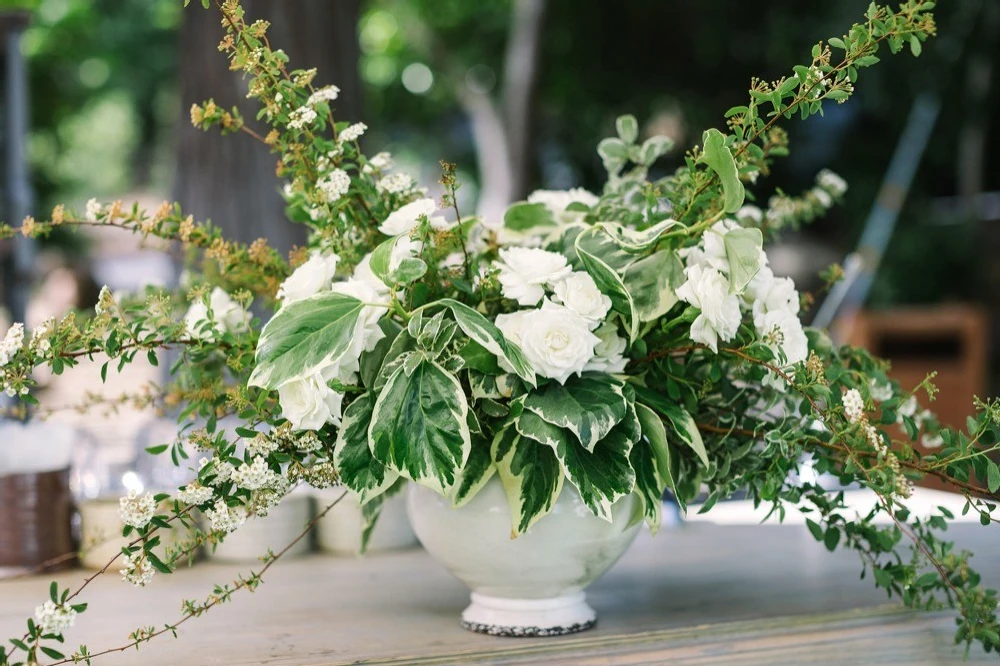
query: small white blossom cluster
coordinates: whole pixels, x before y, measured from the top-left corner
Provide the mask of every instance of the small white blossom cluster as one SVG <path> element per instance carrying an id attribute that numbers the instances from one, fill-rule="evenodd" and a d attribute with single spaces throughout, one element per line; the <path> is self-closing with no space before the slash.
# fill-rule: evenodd
<path id="1" fill-rule="evenodd" d="M 50 600 L 46 600 L 41 606 L 36 607 L 35 614 L 36 622 L 42 634 L 49 634 L 60 635 L 67 629 L 73 626 L 78 612 L 74 610 L 67 604 L 57 604 Z"/>
<path id="2" fill-rule="evenodd" d="M 179 501 L 192 505 L 199 505 L 208 501 L 213 495 L 213 489 L 203 486 L 197 482 L 191 482 L 178 492 L 177 497 Z"/>
<path id="3" fill-rule="evenodd" d="M 860 422 L 864 417 L 864 401 L 860 393 L 857 389 L 850 389 L 844 393 L 842 400 L 845 416 L 850 423 L 855 424 Z"/>
<path id="4" fill-rule="evenodd" d="M 138 587 L 143 587 L 147 585 L 153 577 L 155 570 L 152 565 L 142 552 L 138 551 L 125 557 L 123 568 L 120 571 L 123 580 L 132 584 Z"/>
<path id="5" fill-rule="evenodd" d="M 318 180 L 317 184 L 317 191 L 322 196 L 324 201 L 331 203 L 337 201 L 349 191 L 351 183 L 351 179 L 347 172 L 341 169 L 335 169 Z"/>
<path id="6" fill-rule="evenodd" d="M 231 298 L 227 292 L 219 287 L 215 287 L 210 295 L 208 305 L 202 298 L 191 305 L 184 318 L 187 332 L 191 339 L 196 339 L 209 341 L 215 339 L 219 333 L 240 333 L 248 330 L 250 322 L 250 314 L 238 303 Z"/>
<path id="7" fill-rule="evenodd" d="M 817 174 L 816 181 L 818 186 L 826 191 L 834 197 L 839 197 L 844 195 L 848 188 L 846 181 L 840 176 L 834 172 L 828 169 L 823 169 Z"/>
<path id="8" fill-rule="evenodd" d="M 254 458 L 252 462 L 241 466 L 235 469 L 231 476 L 231 480 L 237 486 L 249 490 L 257 490 L 271 486 L 277 482 L 279 475 L 268 467 L 267 463 L 265 458 L 259 456 Z"/>
<path id="9" fill-rule="evenodd" d="M 363 135 L 368 128 L 366 124 L 362 123 L 354 123 L 341 131 L 337 138 L 340 143 L 348 143 L 356 141 Z"/>
<path id="10" fill-rule="evenodd" d="M 301 130 L 311 125 L 317 118 L 319 114 L 309 105 L 300 107 L 292 112 L 289 116 L 288 127 L 293 130 Z"/>
<path id="11" fill-rule="evenodd" d="M 336 100 L 338 98 L 340 90 L 336 85 L 330 85 L 318 89 L 310 95 L 305 106 L 312 107 L 321 102 L 327 102 Z"/>
<path id="12" fill-rule="evenodd" d="M 137 528 L 143 528 L 151 521 L 155 514 L 156 504 L 151 493 L 147 493 L 140 497 L 135 490 L 131 490 L 127 496 L 120 498 L 119 507 L 119 515 L 123 524 Z"/>
<path id="13" fill-rule="evenodd" d="M 216 500 L 215 504 L 211 508 L 206 510 L 205 514 L 211 522 L 212 530 L 217 532 L 226 533 L 230 533 L 236 530 L 246 522 L 248 514 L 246 508 L 242 506 L 228 506 L 222 498 Z"/>
<path id="14" fill-rule="evenodd" d="M 258 433 L 256 436 L 246 441 L 246 448 L 253 456 L 266 456 L 278 449 L 278 443 L 275 438 L 271 437 L 264 433 Z"/>
<path id="15" fill-rule="evenodd" d="M 528 308 L 497 316 L 496 324 L 505 337 L 521 347 L 527 360 L 539 375 L 564 383 L 573 375 L 589 370 L 622 372 L 627 361 L 624 357 L 625 341 L 618 334 L 618 325 L 604 321 L 611 309 L 610 297 L 601 292 L 590 275 L 582 271 L 573 271 L 565 257 L 558 253 L 530 247 L 510 247 L 502 249 L 496 267 L 502 295 Z"/>
<path id="16" fill-rule="evenodd" d="M 103 213 L 103 208 L 100 202 L 96 198 L 92 198 L 87 201 L 85 212 L 85 217 L 87 221 L 94 222 L 98 222 Z"/>
<path id="17" fill-rule="evenodd" d="M 36 354 L 44 358 L 49 357 L 52 350 L 51 342 L 49 337 L 55 326 L 55 319 L 51 317 L 45 320 L 32 330 L 29 348 Z M 3 358 L 2 349 L 0 349 L 0 366 L 3 365 Z"/>
<path id="18" fill-rule="evenodd" d="M 14 323 L 7 331 L 4 337 L 0 343 L 0 367 L 7 365 L 10 361 L 22 348 L 24 339 L 24 325 L 21 323 Z"/>
<path id="19" fill-rule="evenodd" d="M 395 173 L 383 177 L 376 182 L 376 188 L 379 193 L 386 194 L 399 194 L 411 191 L 414 187 L 414 181 L 410 176 L 404 173 Z"/>
<path id="20" fill-rule="evenodd" d="M 389 152 L 383 152 L 378 153 L 369 159 L 366 164 L 362 167 L 362 172 L 366 174 L 370 174 L 376 171 L 385 171 L 390 169 L 394 166 L 394 162 Z"/>

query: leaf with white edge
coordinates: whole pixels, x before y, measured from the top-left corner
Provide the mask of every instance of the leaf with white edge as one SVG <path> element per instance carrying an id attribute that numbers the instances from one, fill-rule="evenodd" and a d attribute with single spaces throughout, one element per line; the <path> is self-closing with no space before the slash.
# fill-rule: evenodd
<path id="1" fill-rule="evenodd" d="M 605 225 L 616 226 L 611 223 L 602 223 L 595 226 L 579 229 L 572 239 L 573 245 L 571 252 L 566 252 L 564 247 L 563 252 L 567 257 L 572 256 L 576 258 L 575 265 L 580 266 L 580 263 L 576 245 L 578 241 L 581 247 L 586 253 L 599 259 L 615 271 L 619 273 L 636 260 L 636 253 L 622 247 L 613 234 Z"/>
<path id="2" fill-rule="evenodd" d="M 634 342 L 638 335 L 639 317 L 632 298 L 617 272 L 601 259 L 584 249 L 585 243 L 580 242 L 591 233 L 601 233 L 596 227 L 592 232 L 584 232 L 579 235 L 576 242 L 576 247 L 579 258 L 585 269 L 594 280 L 599 290 L 610 298 L 613 309 L 623 315 L 629 336 L 629 343 Z"/>
<path id="3" fill-rule="evenodd" d="M 478 435 L 472 435 L 472 446 L 468 460 L 459 472 L 459 476 L 452 495 L 453 505 L 457 508 L 462 506 L 474 497 L 490 479 L 496 471 L 490 452 L 491 445 L 488 440 Z"/>
<path id="4" fill-rule="evenodd" d="M 650 166 L 660 157 L 671 151 L 675 143 L 669 137 L 657 135 L 649 138 L 643 143 L 640 149 L 639 162 L 645 166 Z"/>
<path id="5" fill-rule="evenodd" d="M 599 155 L 605 163 L 624 163 L 628 158 L 628 145 L 620 139 L 616 138 L 607 138 L 599 142 L 597 149 Z"/>
<path id="6" fill-rule="evenodd" d="M 392 346 L 402 329 L 400 325 L 391 319 L 385 318 L 379 322 L 379 326 L 385 335 L 376 345 L 372 351 L 362 353 L 360 360 L 360 374 L 363 386 L 371 388 L 375 385 L 379 372 Z"/>
<path id="7" fill-rule="evenodd" d="M 416 281 L 425 275 L 427 271 L 427 264 L 421 259 L 417 257 L 406 257 L 400 261 L 399 266 L 392 272 L 391 277 L 395 282 L 406 284 L 410 284 Z"/>
<path id="8" fill-rule="evenodd" d="M 369 447 L 375 458 L 399 474 L 446 496 L 455 484 L 458 472 L 466 463 L 470 454 L 471 440 L 467 419 L 468 405 L 464 391 L 458 380 L 436 363 L 425 358 L 414 362 L 408 373 L 407 362 L 396 369 L 378 396 L 368 432 Z"/>
<path id="9" fill-rule="evenodd" d="M 635 488 L 642 502 L 645 521 L 653 534 L 657 533 L 662 521 L 662 498 L 663 488 L 649 443 L 645 438 L 641 438 L 633 446 L 629 456 L 630 463 L 635 475 Z"/>
<path id="10" fill-rule="evenodd" d="M 504 226 L 508 229 L 519 232 L 527 231 L 541 227 L 556 227 L 556 222 L 552 213 L 548 207 L 541 203 L 518 202 L 510 206 L 507 210 L 504 217 Z"/>
<path id="11" fill-rule="evenodd" d="M 528 394 L 524 401 L 524 408 L 535 413 L 547 422 L 570 431 L 589 453 L 625 417 L 627 410 L 627 401 L 623 391 L 625 385 L 623 381 L 605 373 L 589 372 L 579 377 L 571 377 L 564 385 L 554 382 L 540 390 Z"/>
<path id="12" fill-rule="evenodd" d="M 743 204 L 745 196 L 744 186 L 740 180 L 735 160 L 729 148 L 726 144 L 726 137 L 715 128 L 703 132 L 703 152 L 701 158 L 718 176 L 723 187 L 724 195 L 724 211 L 731 213 L 736 212 Z"/>
<path id="13" fill-rule="evenodd" d="M 683 268 L 675 252 L 671 250 L 661 250 L 630 265 L 624 272 L 623 283 L 633 299 L 636 311 L 641 322 L 654 321 L 667 313 L 679 300 L 672 286 L 675 279 L 675 271 L 683 272 Z"/>
<path id="14" fill-rule="evenodd" d="M 641 436 L 634 409 L 630 409 L 626 418 L 589 452 L 566 431 L 548 423 L 532 412 L 524 411 L 515 423 L 519 433 L 523 436 L 552 447 L 568 479 L 577 489 L 582 499 L 594 515 L 610 522 L 612 518 L 612 506 L 619 498 L 632 492 L 635 482 L 635 474 L 628 459 L 633 443 Z"/>
<path id="15" fill-rule="evenodd" d="M 343 483 L 358 495 L 359 504 L 364 505 L 382 493 L 398 479 L 399 475 L 374 458 L 368 444 L 368 431 L 371 421 L 375 400 L 371 393 L 367 393 L 355 399 L 345 410 L 338 433 L 334 453 L 334 464 Z"/>
<path id="16" fill-rule="evenodd" d="M 281 308 L 263 328 L 256 352 L 255 367 L 247 384 L 271 390 L 287 382 L 309 377 L 323 368 L 340 360 L 352 346 L 360 313 L 365 306 L 360 300 L 342 294 L 327 292 L 294 302 Z"/>
<path id="17" fill-rule="evenodd" d="M 536 522 L 551 511 L 562 490 L 564 482 L 563 471 L 552 448 L 533 439 L 520 436 L 515 428 L 509 426 L 495 436 L 491 448 L 491 455 L 499 478 L 507 495 L 512 521 L 511 538 L 524 533 Z"/>
<path id="18" fill-rule="evenodd" d="M 531 386 L 536 386 L 536 377 L 534 371 L 518 346 L 505 338 L 499 328 L 484 316 L 472 308 L 452 299 L 441 299 L 426 307 L 445 307 L 450 309 L 459 327 L 470 339 L 479 344 L 500 359 L 506 361 L 516 374 Z"/>
<path id="19" fill-rule="evenodd" d="M 399 478 L 382 494 L 378 496 L 362 507 L 362 527 L 361 540 L 359 554 L 362 555 L 366 552 L 373 530 L 382 511 L 385 501 L 402 491 L 406 485 L 406 479 Z"/>
<path id="20" fill-rule="evenodd" d="M 369 262 L 369 266 L 372 272 L 384 283 L 391 286 L 392 282 L 389 278 L 389 267 L 391 259 L 392 251 L 400 236 L 395 236 L 384 241 L 377 246 L 372 252 Z"/>
<path id="21" fill-rule="evenodd" d="M 636 485 L 646 502 L 647 497 L 651 500 L 655 499 L 655 510 L 646 505 L 647 522 L 649 517 L 659 518 L 661 512 L 662 496 L 665 489 L 669 488 L 677 498 L 682 510 L 687 510 L 683 499 L 679 498 L 674 477 L 674 466 L 662 419 L 652 408 L 637 402 L 635 406 L 642 432 L 641 441 L 636 444 L 630 456 L 633 468 L 636 472 L 637 478 Z M 650 523 L 651 530 L 655 532 L 654 524 Z M 652 468 L 647 464 L 652 462 Z"/>
<path id="22" fill-rule="evenodd" d="M 616 118 L 616 129 L 619 137 L 625 144 L 631 144 L 635 142 L 638 136 L 638 123 L 635 117 L 629 114 L 625 114 Z"/>
<path id="23" fill-rule="evenodd" d="M 664 405 L 663 414 L 671 424 L 678 437 L 695 452 L 706 468 L 709 462 L 706 449 L 700 432 L 692 416 L 683 408 L 675 404 L 669 403 Z"/>
<path id="24" fill-rule="evenodd" d="M 763 266 L 763 258 L 762 245 L 763 241 L 762 232 L 755 228 L 738 228 L 727 232 L 723 239 L 730 270 L 730 292 L 734 294 L 741 294 Z"/>
<path id="25" fill-rule="evenodd" d="M 667 231 L 680 223 L 674 220 L 665 220 L 642 230 L 636 230 L 617 223 L 605 222 L 596 225 L 605 232 L 619 248 L 631 253 L 642 253 L 652 248 Z"/>

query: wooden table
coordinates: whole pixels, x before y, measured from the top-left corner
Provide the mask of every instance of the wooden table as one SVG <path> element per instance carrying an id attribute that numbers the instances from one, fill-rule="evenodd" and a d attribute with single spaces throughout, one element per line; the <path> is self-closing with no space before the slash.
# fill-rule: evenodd
<path id="1" fill-rule="evenodd" d="M 458 627 L 458 616 L 467 601 L 467 590 L 420 549 L 359 559 L 314 555 L 274 565 L 257 593 L 238 592 L 232 602 L 182 626 L 177 640 L 165 635 L 135 651 L 109 655 L 94 664 L 191 665 L 227 664 L 314 665 L 353 664 L 693 664 L 704 665 L 857 664 L 960 665 L 963 652 L 952 645 L 953 614 L 908 612 L 893 604 L 867 580 L 859 581 L 860 564 L 853 552 L 828 553 L 801 525 L 725 526 L 691 522 L 653 537 L 644 533 L 616 567 L 590 589 L 589 598 L 601 617 L 595 630 L 563 638 L 529 639 L 493 638 L 466 632 Z M 86 643 L 92 652 L 125 643 L 128 633 L 141 626 L 160 626 L 179 617 L 181 598 L 205 598 L 214 583 L 225 583 L 247 568 L 204 562 L 170 576 L 157 576 L 150 588 L 136 591 L 114 575 L 102 576 L 83 594 L 91 607 L 67 634 L 68 647 Z M 48 577 L 0 582 L 0 637 L 14 634 L 34 607 L 47 598 Z M 992 586 L 1000 584 L 1000 540 L 994 530 L 966 524 L 953 526 L 951 536 L 977 553 L 975 560 Z M 58 575 L 61 585 L 80 580 L 80 571 Z M 967 663 L 997 663 L 979 651 Z"/>

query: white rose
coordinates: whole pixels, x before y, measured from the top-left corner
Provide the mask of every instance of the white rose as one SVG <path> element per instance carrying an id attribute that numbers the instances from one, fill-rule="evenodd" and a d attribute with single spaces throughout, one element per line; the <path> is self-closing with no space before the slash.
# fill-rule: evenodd
<path id="1" fill-rule="evenodd" d="M 591 332 L 587 321 L 566 307 L 545 301 L 541 309 L 525 312 L 519 323 L 520 346 L 527 360 L 539 375 L 554 379 L 563 385 L 572 374 L 580 374 L 594 355 L 594 347 L 602 341 Z"/>
<path id="2" fill-rule="evenodd" d="M 515 300 L 521 305 L 530 306 L 537 305 L 545 295 L 545 285 L 550 285 L 568 276 L 572 271 L 563 255 L 536 248 L 508 248 L 500 250 L 500 261 L 496 263 L 500 270 L 499 279 L 504 297 Z"/>
<path id="3" fill-rule="evenodd" d="M 599 325 L 610 310 L 612 304 L 610 298 L 599 290 L 593 278 L 586 272 L 578 271 L 571 274 L 555 284 L 553 288 L 556 296 L 561 303 L 585 319 L 592 330 Z"/>
<path id="4" fill-rule="evenodd" d="M 768 313 L 780 311 L 788 312 L 794 315 L 798 314 L 800 307 L 800 298 L 793 281 L 789 278 L 779 278 L 774 276 L 772 270 L 764 265 L 748 286 L 743 298 L 751 305 L 755 321 L 758 327 Z"/>
<path id="5" fill-rule="evenodd" d="M 309 377 L 288 382 L 278 387 L 279 401 L 283 415 L 291 424 L 295 430 L 317 430 L 327 423 L 340 424 L 343 395 L 328 387 L 319 373 Z"/>
<path id="6" fill-rule="evenodd" d="M 209 308 L 202 299 L 191 305 L 185 316 L 185 323 L 189 336 L 194 339 L 210 340 L 215 338 L 215 333 L 210 330 L 203 330 L 205 323 L 211 321 L 214 331 L 221 332 L 239 333 L 247 330 L 249 326 L 250 316 L 248 312 L 231 298 L 223 289 L 215 287 L 210 296 L 209 303 L 213 317 L 209 317 Z"/>
<path id="7" fill-rule="evenodd" d="M 585 213 L 565 210 L 571 203 L 581 203 L 591 208 L 599 202 L 599 198 L 592 193 L 582 188 L 574 188 L 567 191 L 537 190 L 529 195 L 527 199 L 528 203 L 540 203 L 546 206 L 552 214 L 556 222 L 561 225 L 569 224 L 579 221 L 584 217 Z"/>
<path id="8" fill-rule="evenodd" d="M 783 366 L 793 365 L 805 360 L 808 356 L 808 340 L 798 317 L 792 312 L 785 310 L 774 310 L 765 315 L 757 329 L 758 334 L 777 354 Z"/>
<path id="9" fill-rule="evenodd" d="M 380 319 L 388 312 L 388 308 L 375 305 L 365 305 L 361 310 L 352 340 L 351 346 L 337 362 L 325 367 L 321 371 L 323 378 L 328 381 L 335 379 L 346 385 L 353 385 L 357 383 L 357 374 L 360 368 L 360 357 L 362 353 L 372 351 L 385 334 L 379 325 Z M 335 293 L 339 293 L 356 298 L 367 304 L 385 302 L 389 290 L 381 290 L 375 285 L 382 283 L 353 278 L 343 282 L 334 283 L 330 289 Z"/>
<path id="10" fill-rule="evenodd" d="M 736 334 L 741 320 L 738 296 L 729 293 L 729 280 L 716 269 L 697 264 L 684 269 L 687 280 L 677 291 L 677 297 L 702 311 L 691 325 L 690 336 L 692 340 L 706 345 L 716 352 L 718 351 L 718 339 L 725 341 L 731 340 Z"/>
<path id="11" fill-rule="evenodd" d="M 407 204 L 390 214 L 379 227 L 379 231 L 386 235 L 394 236 L 410 232 L 418 224 L 421 217 L 430 216 L 437 208 L 436 202 L 428 197 Z"/>
<path id="12" fill-rule="evenodd" d="M 352 280 L 368 283 L 372 288 L 376 292 L 380 295 L 380 300 L 388 299 L 389 293 L 389 288 L 375 275 L 370 266 L 371 253 L 367 253 L 363 258 L 356 266 L 352 276 Z"/>
<path id="13" fill-rule="evenodd" d="M 628 361 L 624 356 L 627 344 L 626 340 L 618 334 L 618 328 L 616 324 L 608 322 L 597 328 L 593 333 L 601 340 L 595 347 L 595 355 L 583 370 L 588 371 L 595 371 L 616 374 L 623 373 Z"/>
<path id="14" fill-rule="evenodd" d="M 298 267 L 281 285 L 276 296 L 285 305 L 312 296 L 329 287 L 334 277 L 339 259 L 337 255 L 332 253 L 324 255 L 314 251 L 305 263 Z"/>

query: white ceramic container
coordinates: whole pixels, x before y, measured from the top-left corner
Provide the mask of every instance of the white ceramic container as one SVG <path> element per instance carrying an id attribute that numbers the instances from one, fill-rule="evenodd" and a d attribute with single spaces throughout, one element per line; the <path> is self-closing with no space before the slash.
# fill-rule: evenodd
<path id="1" fill-rule="evenodd" d="M 312 515 L 312 499 L 307 493 L 290 493 L 264 517 L 253 517 L 234 532 L 226 536 L 224 541 L 218 544 L 213 553 L 210 546 L 206 549 L 210 558 L 221 561 L 238 562 L 255 562 L 270 550 L 276 554 L 294 540 L 304 530 Z M 290 558 L 302 555 L 309 552 L 311 544 L 309 534 L 297 542 L 283 557 Z"/>
<path id="2" fill-rule="evenodd" d="M 122 524 L 119 512 L 119 498 L 85 499 L 78 502 L 78 509 L 80 516 L 81 537 L 79 559 L 81 565 L 86 568 L 96 570 L 102 568 L 122 550 L 120 549 L 136 538 L 135 534 L 126 539 L 121 536 Z M 171 529 L 159 529 L 156 534 L 161 538 L 160 545 L 153 550 L 161 559 L 165 559 L 165 553 L 168 548 L 173 548 L 191 536 L 188 529 L 175 522 Z M 168 513 L 169 509 L 162 505 L 160 513 Z"/>
<path id="3" fill-rule="evenodd" d="M 360 552 L 363 521 L 362 511 L 353 495 L 349 494 L 318 521 L 316 528 L 317 544 L 321 550 L 342 555 L 355 555 Z M 371 554 L 414 547 L 418 542 L 407 517 L 405 495 L 401 493 L 386 500 L 370 537 L 366 553 Z M 341 488 L 334 488 L 316 493 L 317 505 L 319 511 L 345 491 Z"/>
<path id="4" fill-rule="evenodd" d="M 573 633 L 591 628 L 596 622 L 596 612 L 585 602 L 584 588 L 608 570 L 623 555 L 635 538 L 642 522 L 640 500 L 634 494 L 621 498 L 613 507 L 613 523 L 595 517 L 581 500 L 576 490 L 567 482 L 552 511 L 516 540 L 510 538 L 511 522 L 507 497 L 500 482 L 495 475 L 467 505 L 455 510 L 449 500 L 418 484 L 409 484 L 407 503 L 411 524 L 426 550 L 472 590 L 472 602 L 462 614 L 462 627 L 473 631 L 502 636 L 547 636 Z"/>

